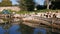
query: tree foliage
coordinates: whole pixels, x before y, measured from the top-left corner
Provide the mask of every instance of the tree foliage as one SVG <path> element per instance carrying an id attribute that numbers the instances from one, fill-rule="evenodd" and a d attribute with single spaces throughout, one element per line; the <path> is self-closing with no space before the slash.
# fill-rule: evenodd
<path id="1" fill-rule="evenodd" d="M 2 2 L 0 2 L 0 6 L 12 6 L 12 2 L 9 0 L 2 0 Z"/>
<path id="2" fill-rule="evenodd" d="M 35 2 L 34 4 L 33 0 L 18 0 L 19 5 L 22 11 L 23 10 L 29 10 L 29 11 L 34 9 Z"/>

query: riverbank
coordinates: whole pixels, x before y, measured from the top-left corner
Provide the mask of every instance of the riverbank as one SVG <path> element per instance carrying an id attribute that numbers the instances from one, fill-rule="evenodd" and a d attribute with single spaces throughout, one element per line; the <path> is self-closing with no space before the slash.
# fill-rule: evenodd
<path id="1" fill-rule="evenodd" d="M 0 15 L 0 19 L 4 19 L 4 20 L 6 19 L 10 20 L 8 19 L 12 19 L 14 21 L 19 21 L 20 19 L 27 20 L 25 19 L 31 20 L 29 19 L 34 20 L 36 17 L 36 19 L 43 18 L 60 18 L 60 13 L 58 11 L 54 12 L 52 12 L 48 11 L 50 12 L 47 12 L 43 13 L 45 12 L 41 13 L 36 13 L 34 12 L 27 14 L 28 13 L 24 14 L 15 14 L 17 13 L 11 14 L 2 14 Z M 2 17 L 3 17 L 4 18 L 2 18 Z"/>

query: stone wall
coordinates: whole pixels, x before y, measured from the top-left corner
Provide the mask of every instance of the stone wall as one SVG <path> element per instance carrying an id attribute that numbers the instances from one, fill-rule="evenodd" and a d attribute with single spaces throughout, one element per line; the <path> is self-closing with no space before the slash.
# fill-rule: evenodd
<path id="1" fill-rule="evenodd" d="M 19 11 L 21 9 L 19 7 L 15 6 L 11 6 L 7 7 L 0 7 L 0 11 L 4 10 L 5 9 L 15 11 Z"/>

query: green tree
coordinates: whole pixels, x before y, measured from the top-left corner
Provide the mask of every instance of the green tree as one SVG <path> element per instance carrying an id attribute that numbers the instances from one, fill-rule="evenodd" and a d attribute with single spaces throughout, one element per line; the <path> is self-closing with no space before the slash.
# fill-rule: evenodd
<path id="1" fill-rule="evenodd" d="M 2 0 L 2 2 L 0 2 L 0 6 L 12 6 L 12 2 L 9 0 Z"/>
<path id="2" fill-rule="evenodd" d="M 35 2 L 34 4 L 33 0 L 18 0 L 19 5 L 22 11 L 23 10 L 33 10 L 34 8 Z"/>

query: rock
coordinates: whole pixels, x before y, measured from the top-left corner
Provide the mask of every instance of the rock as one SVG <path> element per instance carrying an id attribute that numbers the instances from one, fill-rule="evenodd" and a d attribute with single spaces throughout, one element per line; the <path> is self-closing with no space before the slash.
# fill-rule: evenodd
<path id="1" fill-rule="evenodd" d="M 14 17 L 20 17 L 20 15 L 19 14 L 15 14 Z"/>
<path id="2" fill-rule="evenodd" d="M 0 23 L 4 23 L 5 22 L 1 19 L 0 18 Z"/>

